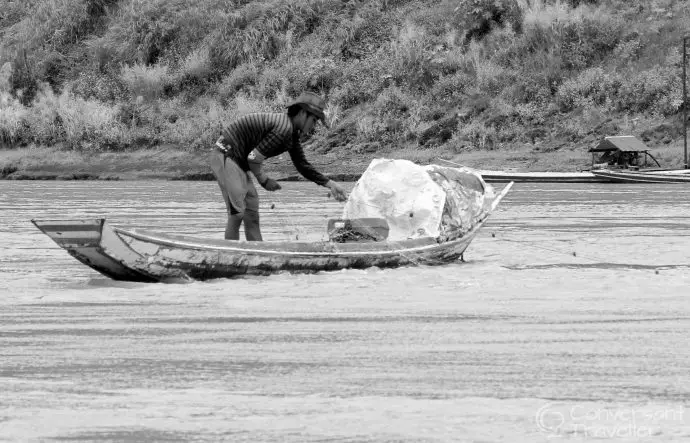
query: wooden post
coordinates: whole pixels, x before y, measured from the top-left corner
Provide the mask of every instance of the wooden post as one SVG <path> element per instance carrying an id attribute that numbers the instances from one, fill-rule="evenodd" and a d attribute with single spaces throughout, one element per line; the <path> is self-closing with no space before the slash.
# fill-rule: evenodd
<path id="1" fill-rule="evenodd" d="M 688 93 L 685 80 L 685 74 L 686 70 L 685 67 L 686 63 L 687 51 L 688 35 L 683 38 L 683 166 L 688 170 Z"/>

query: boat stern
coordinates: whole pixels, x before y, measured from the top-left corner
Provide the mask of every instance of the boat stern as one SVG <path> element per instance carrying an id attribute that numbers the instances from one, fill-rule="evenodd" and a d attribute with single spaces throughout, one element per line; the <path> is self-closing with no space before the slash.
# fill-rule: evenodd
<path id="1" fill-rule="evenodd" d="M 66 249 L 98 246 L 101 238 L 105 219 L 65 220 L 39 220 L 33 219 L 32 222 L 37 228 L 47 235 L 60 246 Z"/>
<path id="2" fill-rule="evenodd" d="M 117 280 L 143 282 L 154 282 L 159 280 L 132 268 L 122 257 L 129 258 L 133 255 L 140 256 L 129 249 L 119 238 L 102 217 L 98 219 L 45 220 L 31 220 L 34 225 L 75 258 L 79 261 L 104 275 Z"/>

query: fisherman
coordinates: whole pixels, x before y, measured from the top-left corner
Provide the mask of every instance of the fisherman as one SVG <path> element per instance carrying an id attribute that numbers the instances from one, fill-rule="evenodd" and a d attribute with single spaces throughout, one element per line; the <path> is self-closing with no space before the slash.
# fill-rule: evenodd
<path id="1" fill-rule="evenodd" d="M 336 200 L 345 201 L 347 197 L 344 189 L 337 183 L 327 178 L 313 167 L 306 158 L 299 140 L 310 136 L 318 119 L 328 128 L 324 113 L 325 101 L 313 92 L 305 92 L 288 105 L 286 113 L 254 113 L 242 116 L 223 129 L 221 137 L 217 141 L 210 160 L 211 167 L 221 189 L 228 213 L 228 218 L 225 234 L 226 239 L 239 240 L 239 228 L 243 221 L 246 239 L 250 241 L 261 241 L 258 194 L 250 175 L 250 171 L 263 188 L 271 192 L 281 189 L 280 185 L 273 179 L 267 176 L 262 169 L 262 164 L 265 159 L 279 155 L 287 151 L 298 172 L 307 179 L 319 185 L 327 187 Z"/>

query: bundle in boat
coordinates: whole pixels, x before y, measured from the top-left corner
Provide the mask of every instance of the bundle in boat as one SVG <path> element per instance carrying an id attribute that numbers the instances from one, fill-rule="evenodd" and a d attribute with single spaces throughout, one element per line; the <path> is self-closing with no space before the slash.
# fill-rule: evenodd
<path id="1" fill-rule="evenodd" d="M 493 187 L 484 182 L 480 174 L 469 168 L 453 168 L 436 165 L 421 166 L 406 160 L 374 159 L 357 183 L 347 201 L 340 221 L 343 225 L 341 230 L 333 229 L 333 220 L 329 227 L 329 236 L 332 241 L 396 241 L 428 237 L 444 241 L 462 236 L 489 213 L 495 195 Z M 376 228 L 367 230 L 365 223 L 357 222 L 362 220 L 374 220 Z M 386 236 L 381 235 L 385 230 Z"/>
<path id="2" fill-rule="evenodd" d="M 329 220 L 327 228 L 330 241 L 338 243 L 376 241 L 383 241 L 388 238 L 389 226 L 386 220 L 382 218 L 364 218 L 360 219 L 333 219 Z"/>

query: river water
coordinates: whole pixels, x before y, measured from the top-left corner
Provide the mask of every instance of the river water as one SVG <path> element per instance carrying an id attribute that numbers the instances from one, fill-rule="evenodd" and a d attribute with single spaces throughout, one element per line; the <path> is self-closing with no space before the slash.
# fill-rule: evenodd
<path id="1" fill-rule="evenodd" d="M 76 261 L 30 224 L 32 218 L 106 217 L 119 226 L 221 238 L 226 215 L 216 184 L 209 182 L 5 182 L 0 188 L 0 441 L 145 441 L 398 442 L 475 441 L 479 442 L 604 441 L 690 441 L 690 188 L 680 185 L 516 184 L 464 255 L 467 262 L 442 266 L 278 276 L 176 284 L 142 284 L 111 281 Z M 328 198 L 324 190 L 306 183 L 284 183 L 283 192 L 262 195 L 263 230 L 266 240 L 324 239 L 327 218 L 338 216 L 341 205 Z"/>

